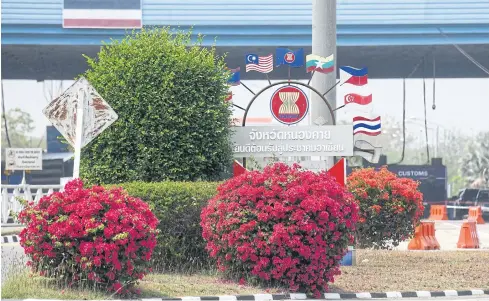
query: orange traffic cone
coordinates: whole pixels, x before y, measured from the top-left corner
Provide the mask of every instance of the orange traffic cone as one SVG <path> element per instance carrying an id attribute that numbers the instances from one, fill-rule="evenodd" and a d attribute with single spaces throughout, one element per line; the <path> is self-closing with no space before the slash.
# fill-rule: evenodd
<path id="1" fill-rule="evenodd" d="M 485 224 L 485 222 L 482 216 L 482 210 L 481 206 L 478 206 L 474 207 L 469 207 L 469 211 L 468 218 L 469 221 L 474 221 L 478 224 Z"/>
<path id="2" fill-rule="evenodd" d="M 460 232 L 459 239 L 457 245 L 458 248 L 466 248 L 470 249 L 475 248 L 479 248 L 479 242 L 477 230 L 475 221 L 469 221 L 467 220 L 463 222 Z"/>

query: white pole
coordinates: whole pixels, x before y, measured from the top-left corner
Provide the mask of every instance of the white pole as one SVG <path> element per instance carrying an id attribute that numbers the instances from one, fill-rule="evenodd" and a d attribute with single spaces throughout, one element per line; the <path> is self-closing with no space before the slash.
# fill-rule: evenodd
<path id="1" fill-rule="evenodd" d="M 337 56 L 336 49 L 336 0 L 312 0 L 312 53 L 324 57 L 334 54 L 335 66 L 334 72 L 327 74 L 315 73 L 310 84 L 319 91 L 323 93 L 335 85 L 336 81 Z M 326 105 L 320 97 L 314 93 L 311 93 L 311 118 L 313 123 L 320 116 L 327 120 L 326 125 L 332 125 L 332 119 L 329 111 Z M 336 92 L 333 88 L 329 93 L 325 95 L 332 108 L 336 109 Z M 334 164 L 333 157 L 329 157 L 326 162 L 330 169 Z"/>
<path id="2" fill-rule="evenodd" d="M 438 158 L 439 141 L 439 126 L 436 126 L 435 137 L 435 155 L 434 153 L 435 158 Z"/>
<path id="3" fill-rule="evenodd" d="M 84 110 L 86 102 L 86 93 L 83 89 L 83 96 L 79 98 L 80 100 L 77 105 L 76 126 L 75 151 L 74 164 L 73 175 L 73 179 L 79 178 L 80 170 L 81 148 L 82 141 L 83 135 L 83 128 Z"/>

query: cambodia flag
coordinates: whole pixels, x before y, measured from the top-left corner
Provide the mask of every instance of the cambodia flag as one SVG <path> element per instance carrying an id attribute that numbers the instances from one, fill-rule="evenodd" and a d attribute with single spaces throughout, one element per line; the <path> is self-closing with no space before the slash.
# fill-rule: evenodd
<path id="1" fill-rule="evenodd" d="M 344 66 L 340 67 L 340 79 L 343 85 L 344 84 L 351 84 L 357 86 L 362 86 L 367 84 L 368 82 L 368 69 L 367 67 L 360 69 L 349 66 Z"/>

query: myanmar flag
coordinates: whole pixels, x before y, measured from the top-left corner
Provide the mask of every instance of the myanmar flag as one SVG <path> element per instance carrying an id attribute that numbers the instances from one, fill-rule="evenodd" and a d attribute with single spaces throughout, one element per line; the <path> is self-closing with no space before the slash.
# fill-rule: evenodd
<path id="1" fill-rule="evenodd" d="M 323 73 L 329 73 L 334 71 L 334 56 L 333 54 L 325 58 L 317 55 L 311 54 L 310 54 L 306 56 L 306 64 L 307 72 L 311 72 L 313 71 Z"/>

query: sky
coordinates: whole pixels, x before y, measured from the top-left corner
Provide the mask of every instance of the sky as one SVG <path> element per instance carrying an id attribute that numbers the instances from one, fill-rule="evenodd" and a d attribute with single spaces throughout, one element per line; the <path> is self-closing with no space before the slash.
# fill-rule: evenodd
<path id="1" fill-rule="evenodd" d="M 427 116 L 429 127 L 434 128 L 439 126 L 441 131 L 459 130 L 468 134 L 489 130 L 489 78 L 480 79 L 436 79 L 436 110 L 432 110 L 433 90 L 433 79 L 426 79 L 426 88 Z M 42 112 L 51 98 L 49 91 L 54 90 L 53 97 L 57 97 L 58 87 L 62 84 L 63 90 L 69 87 L 74 81 L 53 81 L 37 82 L 33 80 L 4 80 L 4 94 L 6 110 L 17 107 L 29 113 L 35 122 L 35 129 L 32 135 L 39 137 L 43 135 L 49 122 Z M 375 117 L 380 115 L 382 119 L 390 117 L 400 122 L 402 118 L 402 79 L 369 79 L 369 84 L 373 97 L 371 116 Z M 408 79 L 406 83 L 406 116 L 412 120 L 407 123 L 408 132 L 415 133 L 419 132 L 421 127 L 416 119 L 422 119 L 424 115 L 423 94 L 423 86 L 422 79 Z M 250 111 L 250 117 L 271 117 L 269 106 L 271 97 L 276 88 L 272 88 L 261 95 L 255 102 Z M 234 103 L 241 106 L 246 106 L 253 95 L 242 86 L 232 87 Z M 349 121 L 354 115 L 348 106 L 337 111 L 337 119 Z M 257 91 L 268 85 L 267 81 L 243 81 L 252 91 Z M 341 105 L 342 88 L 338 88 L 336 95 L 338 106 Z M 235 109 L 235 117 L 242 117 L 242 110 Z M 303 124 L 310 123 L 309 119 L 305 118 Z M 429 130 L 429 136 L 433 135 L 434 131 Z"/>

